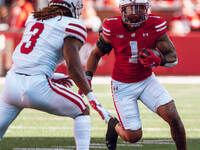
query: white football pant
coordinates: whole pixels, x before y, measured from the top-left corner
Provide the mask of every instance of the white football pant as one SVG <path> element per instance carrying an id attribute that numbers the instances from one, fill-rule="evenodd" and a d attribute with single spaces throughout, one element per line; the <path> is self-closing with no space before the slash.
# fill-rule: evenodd
<path id="1" fill-rule="evenodd" d="M 144 104 L 152 111 L 156 113 L 159 106 L 166 104 L 171 101 L 172 101 L 172 98 L 165 88 L 163 87 L 153 73 L 151 76 L 144 80 L 136 83 L 124 83 L 116 81 L 112 79 L 112 93 L 115 107 L 120 121 L 123 128 L 126 130 L 130 129 L 131 130 L 137 130 L 142 127 L 139 111 L 138 104 L 138 98 Z"/>
<path id="2" fill-rule="evenodd" d="M 12 72 L 14 71 L 9 71 L 6 77 L 5 83 L 0 96 L 0 140 L 1 140 L 6 131 L 8 127 L 14 120 L 16 118 L 23 108 L 31 108 L 47 112 L 48 113 L 61 116 L 67 116 L 73 118 L 75 118 L 83 112 L 86 108 L 86 104 L 83 98 L 73 91 L 59 84 L 52 82 L 47 76 L 43 74 L 31 76 L 27 75 L 22 75 Z M 89 124 L 90 124 L 90 119 L 87 119 Z M 87 125 L 88 127 L 91 125 Z"/>

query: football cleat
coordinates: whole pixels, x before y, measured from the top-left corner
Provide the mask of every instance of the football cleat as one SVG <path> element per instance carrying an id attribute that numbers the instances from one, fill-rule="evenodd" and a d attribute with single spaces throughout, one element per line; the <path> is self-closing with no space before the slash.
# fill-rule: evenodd
<path id="1" fill-rule="evenodd" d="M 106 137 L 105 142 L 106 140 L 106 145 L 109 150 L 116 150 L 117 144 L 118 135 L 116 131 L 115 132 L 115 127 L 118 122 L 120 122 L 114 117 L 113 119 L 112 116 L 109 120 L 107 130 Z"/>

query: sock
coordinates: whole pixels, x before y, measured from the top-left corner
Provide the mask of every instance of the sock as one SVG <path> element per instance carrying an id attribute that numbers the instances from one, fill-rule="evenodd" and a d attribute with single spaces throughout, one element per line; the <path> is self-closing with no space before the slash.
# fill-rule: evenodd
<path id="1" fill-rule="evenodd" d="M 83 116 L 79 116 L 74 119 L 74 136 L 76 144 L 76 149 L 79 150 L 89 150 L 90 141 L 91 135 L 91 123 L 90 116 L 88 115 L 81 115 Z"/>

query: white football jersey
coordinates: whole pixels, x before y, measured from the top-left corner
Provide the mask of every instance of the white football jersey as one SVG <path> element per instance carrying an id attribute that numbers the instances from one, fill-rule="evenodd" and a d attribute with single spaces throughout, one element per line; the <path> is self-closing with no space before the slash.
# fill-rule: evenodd
<path id="1" fill-rule="evenodd" d="M 64 44 L 64 39 L 68 36 L 73 36 L 80 40 L 84 43 L 87 37 L 87 32 L 85 26 L 77 19 L 69 17 L 63 16 L 57 16 L 57 17 L 41 21 L 37 21 L 31 14 L 26 23 L 26 27 L 21 41 L 15 50 L 12 57 L 13 63 L 12 69 L 14 72 L 27 74 L 34 75 L 43 73 L 50 77 L 53 73 L 58 65 L 64 60 L 63 53 L 62 49 Z"/>

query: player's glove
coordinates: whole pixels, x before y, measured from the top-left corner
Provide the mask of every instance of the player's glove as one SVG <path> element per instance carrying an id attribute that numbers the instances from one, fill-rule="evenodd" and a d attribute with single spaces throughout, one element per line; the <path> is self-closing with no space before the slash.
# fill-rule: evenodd
<path id="1" fill-rule="evenodd" d="M 104 109 L 95 96 L 93 92 L 89 92 L 87 95 L 87 97 L 91 106 L 97 111 L 102 118 L 102 119 L 106 121 L 107 124 L 109 117 L 109 116 L 112 117 L 112 115 Z"/>
<path id="2" fill-rule="evenodd" d="M 144 67 L 156 67 L 160 65 L 161 65 L 161 58 L 159 57 L 153 52 L 149 49 L 146 49 L 146 51 L 150 53 L 150 55 L 146 55 L 140 51 L 139 53 L 140 57 L 138 59 Z"/>
<path id="3" fill-rule="evenodd" d="M 89 71 L 86 71 L 86 75 L 88 82 L 91 88 L 91 83 L 93 75 L 93 73 Z M 78 92 L 78 94 L 82 96 L 83 98 L 84 95 L 81 89 L 79 89 Z"/>
<path id="4" fill-rule="evenodd" d="M 59 73 L 54 73 L 51 78 L 51 80 L 52 82 L 60 84 L 66 87 L 72 88 L 70 87 L 73 86 L 73 83 L 69 76 Z"/>

